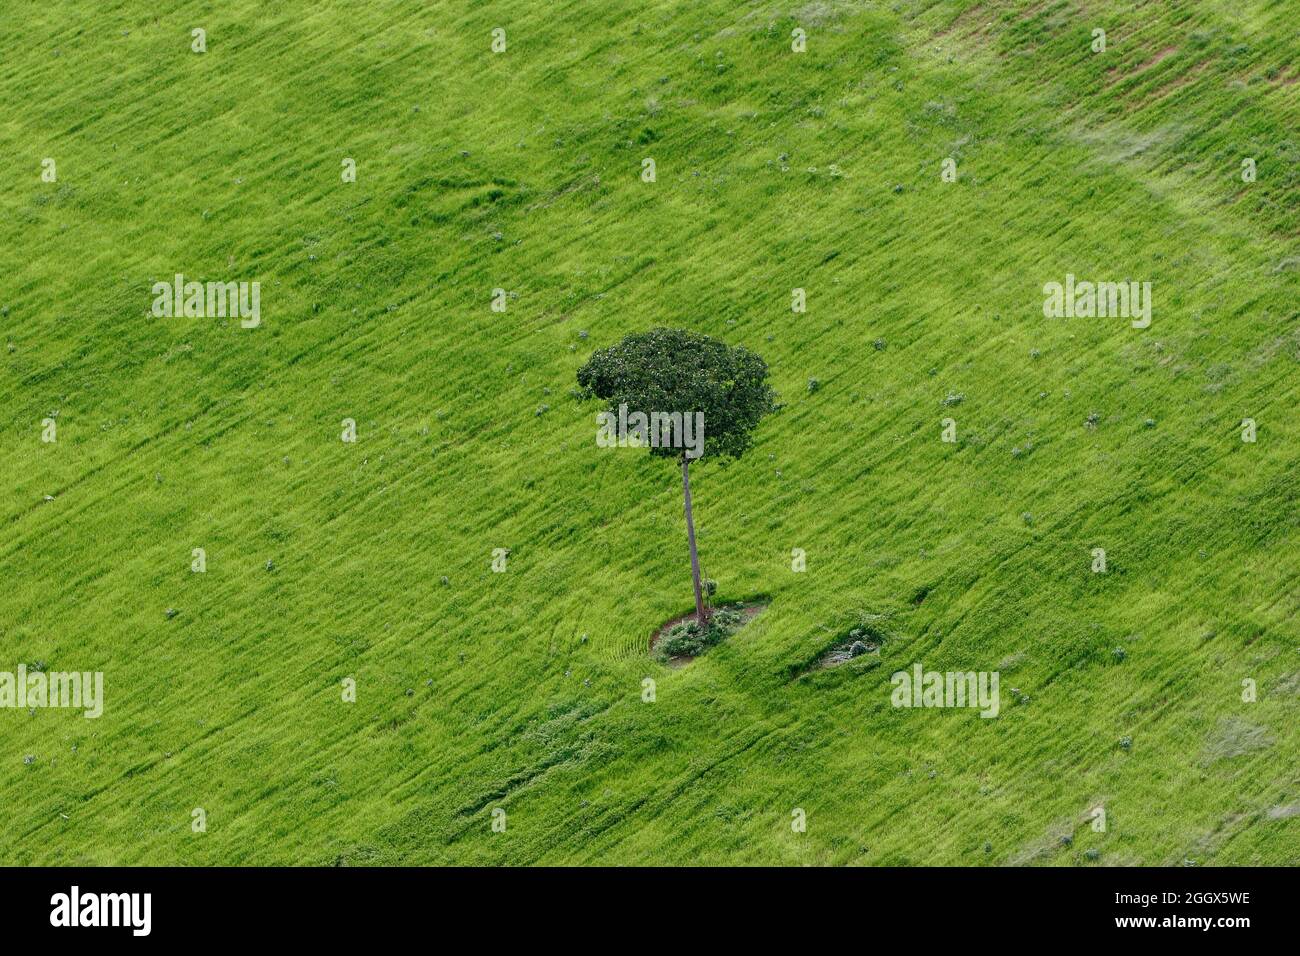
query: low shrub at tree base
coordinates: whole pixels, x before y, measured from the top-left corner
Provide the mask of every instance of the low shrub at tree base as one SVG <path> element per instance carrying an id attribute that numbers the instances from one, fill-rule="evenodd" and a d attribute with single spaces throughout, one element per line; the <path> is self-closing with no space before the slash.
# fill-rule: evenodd
<path id="1" fill-rule="evenodd" d="M 745 617 L 739 608 L 721 608 L 709 617 L 706 625 L 702 626 L 694 619 L 680 622 L 672 626 L 658 641 L 655 648 L 655 657 L 662 662 L 672 658 L 687 656 L 692 657 L 697 656 L 735 633 L 745 622 Z"/>

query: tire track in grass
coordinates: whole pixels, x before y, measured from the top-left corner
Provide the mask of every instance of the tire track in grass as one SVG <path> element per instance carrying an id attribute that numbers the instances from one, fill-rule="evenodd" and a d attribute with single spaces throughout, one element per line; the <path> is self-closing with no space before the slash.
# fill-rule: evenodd
<path id="1" fill-rule="evenodd" d="M 662 787 L 638 800 L 634 805 L 637 812 L 645 808 L 652 819 L 662 815 L 684 794 L 695 784 L 733 760 L 747 753 L 763 740 L 785 727 L 769 727 L 765 721 L 759 732 L 740 745 L 717 757 L 700 769 L 683 775 L 671 783 L 664 783 L 671 788 L 665 792 Z M 528 860 L 531 865 L 542 862 L 543 855 L 562 845 L 573 845 L 572 840 L 579 838 L 572 833 L 571 820 L 553 827 L 548 832 L 564 839 L 543 841 L 545 848 L 533 854 Z M 620 824 L 640 825 L 640 817 L 635 818 L 629 813 L 607 823 L 597 832 L 613 834 Z M 580 848 L 585 858 L 593 858 L 598 850 L 584 841 Z"/>
<path id="2" fill-rule="evenodd" d="M 91 803 L 125 781 L 141 774 L 147 774 L 168 762 L 169 758 L 162 756 L 142 761 L 126 769 L 116 777 L 83 792 L 79 797 L 78 809 L 88 808 Z M 258 706 L 254 705 L 227 723 L 209 729 L 186 747 L 197 748 L 215 736 L 234 729 L 239 724 L 248 719 L 258 711 Z M 54 826 L 58 818 L 54 817 L 35 824 L 18 835 L 18 842 L 22 842 L 39 833 L 47 827 Z M 58 841 L 51 841 L 52 845 Z"/>

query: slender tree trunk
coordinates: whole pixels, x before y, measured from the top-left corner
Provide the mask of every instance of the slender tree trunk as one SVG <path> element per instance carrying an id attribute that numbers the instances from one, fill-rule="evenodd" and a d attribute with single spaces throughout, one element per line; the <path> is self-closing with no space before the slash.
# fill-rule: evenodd
<path id="1" fill-rule="evenodd" d="M 701 579 L 693 521 L 688 469 L 689 465 L 689 460 L 684 453 L 681 458 L 683 481 L 685 511 L 692 571 L 697 621 L 702 628 L 707 624 L 707 616 L 703 601 Z"/>

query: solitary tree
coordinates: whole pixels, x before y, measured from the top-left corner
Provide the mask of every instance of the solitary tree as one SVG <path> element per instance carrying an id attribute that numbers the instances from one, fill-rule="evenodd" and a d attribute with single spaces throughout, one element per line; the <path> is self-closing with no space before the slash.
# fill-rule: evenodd
<path id="1" fill-rule="evenodd" d="M 724 460 L 739 458 L 752 444 L 752 431 L 762 417 L 775 409 L 775 395 L 767 380 L 767 365 L 761 357 L 741 346 L 733 347 L 704 335 L 680 329 L 659 328 L 628 336 L 618 344 L 594 353 L 576 375 L 583 395 L 604 400 L 610 407 L 602 416 L 607 436 L 621 444 L 648 447 L 652 456 L 680 459 L 697 620 L 702 628 L 707 625 L 693 521 L 689 476 L 690 462 L 703 456 Z"/>

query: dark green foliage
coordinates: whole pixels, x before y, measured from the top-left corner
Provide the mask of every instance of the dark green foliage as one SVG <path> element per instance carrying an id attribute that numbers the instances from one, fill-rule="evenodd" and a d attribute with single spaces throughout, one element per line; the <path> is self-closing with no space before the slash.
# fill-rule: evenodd
<path id="1" fill-rule="evenodd" d="M 660 328 L 630 335 L 615 345 L 595 352 L 576 375 L 585 396 L 603 399 L 616 415 L 620 405 L 626 404 L 629 413 L 704 413 L 704 457 L 738 458 L 752 445 L 752 429 L 762 417 L 775 409 L 775 393 L 767 381 L 768 367 L 763 358 L 741 346 L 731 346 L 705 335 L 681 329 Z M 682 449 L 670 447 L 649 447 L 652 454 L 677 458 Z"/>

